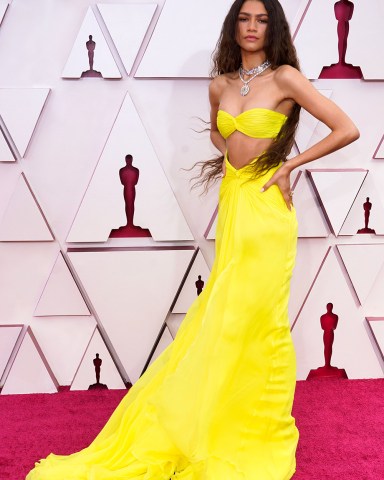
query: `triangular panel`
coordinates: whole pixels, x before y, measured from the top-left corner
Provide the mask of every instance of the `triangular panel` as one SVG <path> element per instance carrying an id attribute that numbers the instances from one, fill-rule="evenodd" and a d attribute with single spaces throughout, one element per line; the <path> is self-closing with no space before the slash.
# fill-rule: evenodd
<path id="1" fill-rule="evenodd" d="M 172 343 L 173 339 L 173 338 L 168 327 L 166 326 L 158 344 L 151 358 L 149 365 L 151 365 L 166 348 Z"/>
<path id="2" fill-rule="evenodd" d="M 102 362 L 100 368 L 100 376 L 99 383 L 105 385 L 110 389 L 122 389 L 126 388 L 122 379 L 102 338 L 98 329 L 96 328 L 82 359 L 71 386 L 71 390 L 88 390 L 89 386 L 96 384 L 96 379 L 95 366 L 93 362 L 97 353 L 99 358 Z"/>
<path id="3" fill-rule="evenodd" d="M 24 173 L 20 177 L 0 224 L 0 241 L 52 241 L 53 237 L 46 221 L 37 203 L 25 178 Z"/>
<path id="4" fill-rule="evenodd" d="M 298 178 L 295 183 L 293 200 L 297 215 L 298 221 L 298 238 L 329 237 L 329 229 L 326 221 L 324 218 L 321 207 L 314 191 L 305 171 L 300 171 Z"/>
<path id="5" fill-rule="evenodd" d="M 202 0 L 166 0 L 155 30 L 137 73 L 136 77 L 208 77 L 211 63 L 211 55 L 215 48 L 223 22 L 234 0 L 223 0 L 219 2 L 209 2 Z M 304 0 L 282 0 L 282 5 L 294 32 L 306 6 Z M 188 18 L 185 22 L 175 22 L 175 18 Z"/>
<path id="6" fill-rule="evenodd" d="M 320 121 L 315 117 L 306 111 L 307 110 L 302 109 L 301 111 L 299 124 L 295 139 L 299 152 L 302 152 L 311 146 L 311 140 Z M 322 95 L 329 99 L 332 95 L 332 90 L 318 90 Z"/>
<path id="7" fill-rule="evenodd" d="M 85 316 L 90 315 L 88 308 L 69 269 L 61 252 L 60 252 L 57 258 L 54 266 L 34 313 L 35 316 Z"/>
<path id="8" fill-rule="evenodd" d="M 381 197 L 375 184 L 372 173 L 369 173 L 366 177 L 364 182 L 338 235 L 354 235 L 358 234 L 364 238 L 364 234 L 371 234 L 384 235 L 384 208 L 381 201 Z"/>
<path id="9" fill-rule="evenodd" d="M 7 2 L 4 2 L 0 3 L 0 27 L 6 12 L 9 5 L 9 3 Z"/>
<path id="10" fill-rule="evenodd" d="M 202 281 L 205 285 L 210 275 L 210 270 L 200 250 L 199 250 L 183 286 L 182 289 L 172 310 L 173 313 L 186 313 L 193 302 L 197 297 L 197 292 L 199 287 L 203 288 L 203 284 L 196 285 L 196 282 Z"/>
<path id="11" fill-rule="evenodd" d="M 299 28 L 295 38 L 295 44 L 302 69 L 306 77 L 312 79 L 318 79 L 323 67 L 337 61 L 338 54 L 337 51 L 338 47 L 337 24 L 334 12 L 334 2 L 324 2 L 324 0 L 312 0 Z M 314 45 L 316 45 L 316 53 L 314 56 Z"/>
<path id="12" fill-rule="evenodd" d="M 284 10 L 287 19 L 290 25 L 291 33 L 293 36 L 299 26 L 307 7 L 311 0 L 279 0 Z"/>
<path id="13" fill-rule="evenodd" d="M 374 317 L 382 315 L 384 308 L 383 296 L 384 288 L 384 265 L 382 265 L 380 271 L 377 276 L 369 293 L 364 305 L 364 310 L 367 315 Z"/>
<path id="14" fill-rule="evenodd" d="M 45 317 L 33 319 L 33 331 L 38 342 L 60 386 L 69 386 L 72 382 L 84 353 L 95 330 L 96 322 L 93 317 L 75 317 L 67 316 L 65 317 Z"/>
<path id="15" fill-rule="evenodd" d="M 175 338 L 180 327 L 185 317 L 185 314 L 178 314 L 170 313 L 166 321 L 166 323 L 172 337 L 173 338 Z"/>
<path id="16" fill-rule="evenodd" d="M 1 392 L 3 394 L 18 394 L 41 393 L 53 393 L 57 392 L 57 382 L 30 328 L 28 328 L 15 358 L 10 369 Z"/>
<path id="17" fill-rule="evenodd" d="M 22 329 L 22 325 L 0 325 L 0 380 L 9 361 L 13 350 L 16 344 L 18 338 Z M 0 385 L 1 388 L 1 382 Z"/>
<path id="18" fill-rule="evenodd" d="M 77 251 L 69 252 L 69 257 L 108 336 L 132 383 L 138 379 L 148 358 L 193 255 L 194 249 L 165 249 L 156 250 L 89 251 L 85 252 Z"/>
<path id="19" fill-rule="evenodd" d="M 1 129 L 0 130 L 0 162 L 13 162 L 15 161 L 15 157 L 8 144 Z"/>
<path id="20" fill-rule="evenodd" d="M 353 16 L 350 22 L 350 28 L 348 38 L 348 45 L 346 57 L 346 62 L 360 66 L 365 80 L 383 80 L 384 76 L 383 39 L 382 23 L 384 16 L 384 5 L 382 0 L 370 0 L 368 9 L 366 0 L 353 0 L 354 8 Z M 361 41 L 361 32 L 364 32 L 366 44 L 364 46 Z M 369 48 L 365 47 L 369 44 Z"/>
<path id="21" fill-rule="evenodd" d="M 135 77 L 208 77 L 210 68 L 211 56 L 217 41 L 223 21 L 232 3 L 232 0 L 223 0 L 219 2 L 208 2 L 204 0 L 167 0 L 164 6 L 150 42 Z M 186 21 L 174 21 L 178 18 L 189 19 Z"/>
<path id="22" fill-rule="evenodd" d="M 302 0 L 298 3 L 296 11 L 295 16 L 289 19 L 291 34 L 293 39 L 295 39 L 298 32 L 304 19 L 312 0 Z M 283 4 L 285 9 L 285 5 L 291 1 L 286 0 Z"/>
<path id="23" fill-rule="evenodd" d="M 217 226 L 218 216 L 218 208 L 216 208 L 211 220 L 206 231 L 204 235 L 207 240 L 215 240 Z"/>
<path id="24" fill-rule="evenodd" d="M 349 276 L 361 304 L 363 305 L 369 294 L 378 276 L 380 271 L 384 265 L 384 244 L 367 244 L 365 245 L 338 245 L 337 247 Z"/>
<path id="25" fill-rule="evenodd" d="M 298 243 L 294 269 L 290 287 L 289 310 L 289 317 L 290 323 L 293 328 L 308 296 L 309 296 L 324 263 L 329 253 L 330 249 L 324 242 L 324 240 L 316 238 L 312 239 L 303 239 L 299 238 Z M 301 275 L 304 270 L 305 275 Z"/>
<path id="26" fill-rule="evenodd" d="M 378 159 L 384 159 L 384 134 L 373 156 L 373 158 Z"/>
<path id="27" fill-rule="evenodd" d="M 318 276 L 315 284 L 301 311 L 300 315 L 292 333 L 297 356 L 297 365 L 298 379 L 306 379 L 311 369 L 316 369 L 325 364 L 324 355 L 323 332 L 320 322 L 320 317 L 326 313 L 328 303 L 333 303 L 333 313 L 339 317 L 334 339 L 331 365 L 335 366 L 340 369 L 345 369 L 349 379 L 378 377 L 382 375 L 382 371 L 364 324 L 365 321 L 355 302 L 333 250 L 328 256 Z"/>
<path id="28" fill-rule="evenodd" d="M 375 341 L 377 347 L 380 353 L 382 361 L 384 362 L 384 318 L 380 317 L 367 317 L 366 320 Z"/>
<path id="29" fill-rule="evenodd" d="M 91 181 L 67 239 L 68 242 L 106 242 L 112 230 L 126 224 L 125 206 L 123 188 L 119 176 L 119 172 L 125 165 L 127 156 L 133 156 L 133 167 L 139 169 L 139 179 L 135 188 L 136 194 L 134 206 L 134 224 L 149 230 L 154 240 L 159 241 L 192 240 L 193 237 L 148 136 L 129 95 L 127 94 Z"/>
<path id="30" fill-rule="evenodd" d="M 0 88 L 0 114 L 22 158 L 24 156 L 49 93 L 50 88 Z"/>
<path id="31" fill-rule="evenodd" d="M 325 216 L 333 233 L 337 236 L 354 202 L 368 172 L 362 169 L 338 170 L 328 170 L 308 170 L 311 181 L 317 194 Z"/>
<path id="32" fill-rule="evenodd" d="M 121 75 L 91 7 L 89 7 L 86 14 L 62 74 L 62 78 L 79 78 L 83 76 L 93 77 L 114 78 L 121 78 Z M 93 51 L 93 63 L 91 61 Z M 94 42 L 92 45 L 87 42 Z"/>
<path id="33" fill-rule="evenodd" d="M 97 4 L 99 10 L 111 36 L 126 70 L 129 75 L 157 7 L 157 4 Z"/>

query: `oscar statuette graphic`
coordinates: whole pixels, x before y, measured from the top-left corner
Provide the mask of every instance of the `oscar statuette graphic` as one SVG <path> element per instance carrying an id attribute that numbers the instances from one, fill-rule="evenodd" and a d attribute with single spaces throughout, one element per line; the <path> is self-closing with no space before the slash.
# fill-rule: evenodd
<path id="1" fill-rule="evenodd" d="M 332 350 L 334 341 L 334 331 L 337 327 L 338 321 L 338 316 L 333 311 L 333 303 L 327 303 L 327 312 L 321 316 L 320 320 L 323 331 L 324 353 L 325 362 L 324 366 L 311 370 L 306 380 L 319 379 L 326 379 L 330 378 L 341 379 L 346 379 L 348 378 L 345 370 L 331 365 Z"/>
<path id="2" fill-rule="evenodd" d="M 357 233 L 360 234 L 374 234 L 376 233 L 374 229 L 368 227 L 369 223 L 369 220 L 372 207 L 372 203 L 369 200 L 369 196 L 368 198 L 367 196 L 366 201 L 363 205 L 364 213 L 364 219 L 365 223 L 364 228 L 358 230 Z"/>
<path id="3" fill-rule="evenodd" d="M 338 38 L 338 48 L 339 62 L 323 68 L 319 77 L 321 79 L 362 79 L 363 75 L 360 67 L 346 63 L 345 59 L 347 50 L 349 29 L 349 21 L 352 19 L 354 10 L 354 4 L 349 0 L 340 0 L 335 3 L 334 8 L 336 18 L 338 22 L 337 30 Z"/>
<path id="4" fill-rule="evenodd" d="M 198 279 L 195 283 L 195 284 L 197 291 L 197 295 L 199 296 L 202 292 L 204 286 L 204 282 L 201 277 L 201 275 L 198 275 Z"/>
<path id="5" fill-rule="evenodd" d="M 111 231 L 110 238 L 144 237 L 152 237 L 149 229 L 134 225 L 134 215 L 135 207 L 134 207 L 136 195 L 136 186 L 139 180 L 139 169 L 132 165 L 133 159 L 132 155 L 126 155 L 125 159 L 126 163 L 126 166 L 120 169 L 119 174 L 121 183 L 124 187 L 123 193 L 124 197 L 126 218 L 127 222 L 126 225 Z"/>
<path id="6" fill-rule="evenodd" d="M 99 358 L 99 354 L 97 353 L 96 352 L 96 356 L 93 360 L 93 362 L 95 370 L 96 379 L 96 383 L 89 386 L 87 390 L 107 389 L 108 389 L 107 385 L 100 383 L 100 376 L 102 361 L 103 360 Z"/>
<path id="7" fill-rule="evenodd" d="M 102 77 L 102 73 L 93 69 L 95 51 L 96 47 L 96 43 L 93 39 L 93 35 L 89 35 L 89 38 L 87 42 L 86 41 L 86 45 L 88 56 L 89 66 L 89 70 L 82 72 L 81 77 L 84 78 L 98 78 Z"/>

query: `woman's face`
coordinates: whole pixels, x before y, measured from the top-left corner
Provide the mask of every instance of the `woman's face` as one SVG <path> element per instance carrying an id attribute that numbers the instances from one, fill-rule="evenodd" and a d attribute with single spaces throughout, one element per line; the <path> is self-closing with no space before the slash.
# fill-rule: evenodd
<path id="1" fill-rule="evenodd" d="M 237 23 L 237 31 L 236 40 L 239 46 L 244 50 L 251 52 L 256 52 L 264 49 L 265 40 L 268 23 L 268 14 L 262 1 L 256 0 L 246 0 L 243 4 L 239 13 Z"/>

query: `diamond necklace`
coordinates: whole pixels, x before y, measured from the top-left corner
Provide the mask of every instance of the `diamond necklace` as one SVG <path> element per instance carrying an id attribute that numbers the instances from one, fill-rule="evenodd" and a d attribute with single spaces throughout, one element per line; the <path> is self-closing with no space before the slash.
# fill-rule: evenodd
<path id="1" fill-rule="evenodd" d="M 242 80 L 243 85 L 240 91 L 241 95 L 245 96 L 249 93 L 250 89 L 249 84 L 254 78 L 262 73 L 268 68 L 271 66 L 271 61 L 267 60 L 259 66 L 254 68 L 253 69 L 248 71 L 244 69 L 241 64 L 239 71 L 239 75 L 241 82 Z M 243 76 L 245 74 L 250 75 L 254 75 L 250 78 L 251 79 L 245 80 Z M 251 73 L 248 72 L 253 72 Z"/>

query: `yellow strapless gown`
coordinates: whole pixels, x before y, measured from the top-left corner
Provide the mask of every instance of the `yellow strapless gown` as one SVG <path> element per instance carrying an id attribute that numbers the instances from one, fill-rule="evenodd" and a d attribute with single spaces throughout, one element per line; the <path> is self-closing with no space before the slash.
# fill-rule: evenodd
<path id="1" fill-rule="evenodd" d="M 261 194 L 260 189 L 272 175 L 276 167 L 257 180 L 250 180 L 249 168 L 236 169 L 226 160 L 227 172 L 221 183 L 216 241 L 216 256 L 211 275 L 202 293 L 191 306 L 173 342 L 158 358 L 128 392 L 103 429 L 88 448 L 69 456 L 51 455 L 40 461 L 28 475 L 27 480 L 272 480 L 289 480 L 295 471 L 295 454 L 299 434 L 291 412 L 296 380 L 296 361 L 287 312 L 290 280 L 296 254 L 297 224 L 295 210 L 288 209 L 278 188 L 274 186 Z"/>

